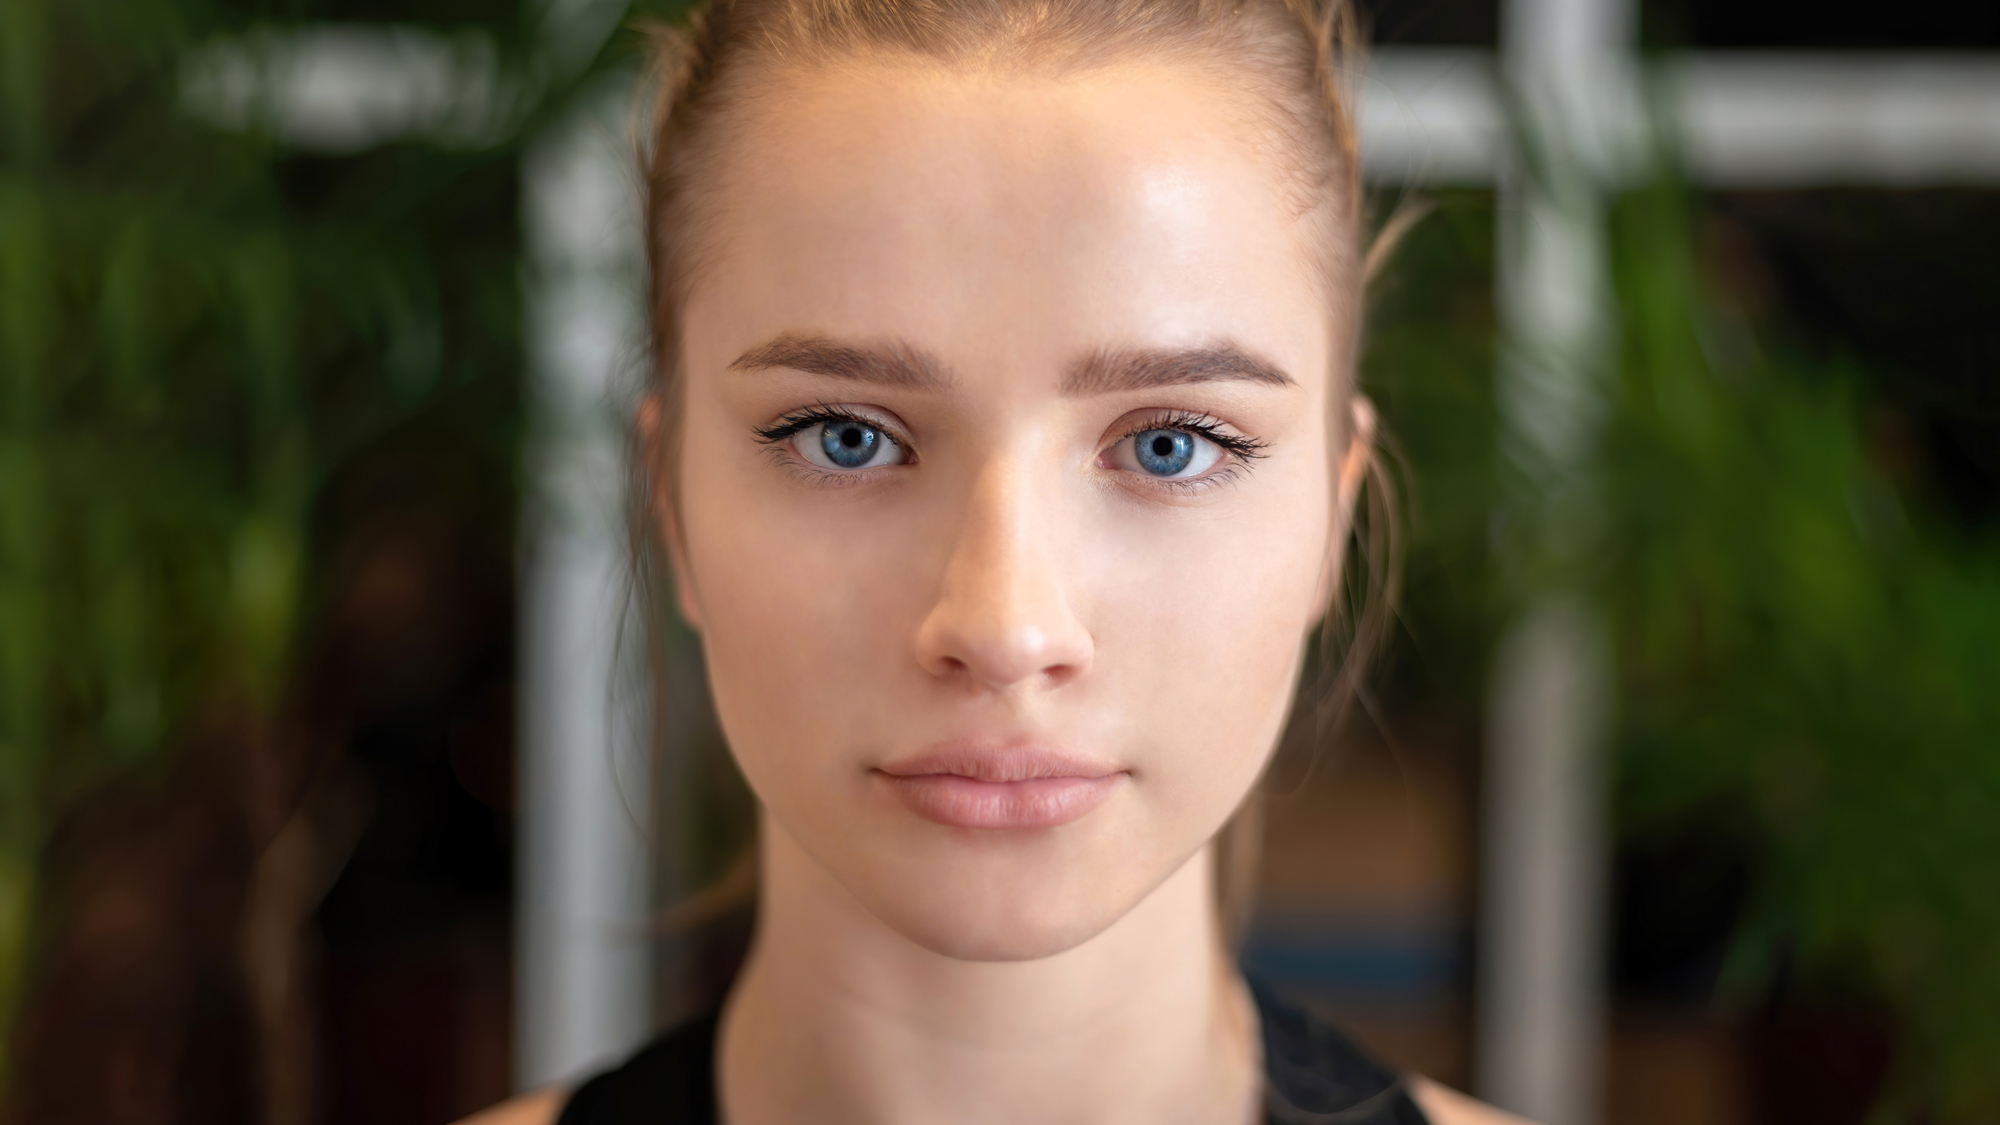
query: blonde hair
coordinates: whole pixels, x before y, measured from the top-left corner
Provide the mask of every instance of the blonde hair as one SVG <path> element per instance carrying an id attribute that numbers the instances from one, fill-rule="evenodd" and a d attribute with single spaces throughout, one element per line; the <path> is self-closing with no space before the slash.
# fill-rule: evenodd
<path id="1" fill-rule="evenodd" d="M 650 395 L 659 413 L 651 441 L 636 443 L 631 476 L 631 543 L 640 591 L 654 603 L 667 578 L 660 517 L 680 525 L 673 467 L 677 464 L 681 394 L 681 310 L 706 248 L 699 239 L 704 211 L 720 202 L 716 161 L 732 116 L 760 87 L 791 74 L 857 63 L 881 62 L 1055 76 L 1136 60 L 1179 62 L 1262 95 L 1268 136 L 1294 179 L 1300 211 L 1316 229 L 1335 347 L 1329 428 L 1337 452 L 1354 439 L 1351 399 L 1365 279 L 1380 255 L 1367 250 L 1357 137 L 1351 110 L 1363 39 L 1349 0 L 710 0 L 691 15 L 687 26 L 650 29 L 654 99 L 640 154 L 649 287 Z M 1374 458 L 1354 519 L 1356 567 L 1342 566 L 1342 588 L 1321 629 L 1318 742 L 1325 742 L 1362 691 L 1369 660 L 1387 634 L 1396 590 L 1396 523 L 1388 478 Z M 1253 800 L 1220 838 L 1222 914 L 1233 928 L 1246 916 L 1256 857 L 1257 817 Z"/>

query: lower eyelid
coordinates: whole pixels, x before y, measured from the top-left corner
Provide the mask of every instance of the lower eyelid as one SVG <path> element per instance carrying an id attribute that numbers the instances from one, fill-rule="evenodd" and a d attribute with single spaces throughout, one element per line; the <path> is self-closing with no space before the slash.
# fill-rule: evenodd
<path id="1" fill-rule="evenodd" d="M 1183 495 L 1204 491 L 1231 483 L 1242 470 L 1241 463 L 1232 463 L 1213 469 L 1199 477 L 1189 478 L 1148 478 L 1146 487 Z"/>

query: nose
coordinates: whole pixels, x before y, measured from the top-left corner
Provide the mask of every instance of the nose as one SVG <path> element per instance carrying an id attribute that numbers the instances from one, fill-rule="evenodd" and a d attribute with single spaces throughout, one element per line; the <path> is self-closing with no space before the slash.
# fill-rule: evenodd
<path id="1" fill-rule="evenodd" d="M 1093 657 L 1093 639 L 1071 606 L 1059 552 L 1048 531 L 1057 524 L 1024 476 L 997 466 L 980 477 L 966 503 L 934 604 L 920 624 L 915 640 L 918 660 L 934 676 L 1000 691 L 1025 687 L 1061 687 L 1087 672 Z"/>

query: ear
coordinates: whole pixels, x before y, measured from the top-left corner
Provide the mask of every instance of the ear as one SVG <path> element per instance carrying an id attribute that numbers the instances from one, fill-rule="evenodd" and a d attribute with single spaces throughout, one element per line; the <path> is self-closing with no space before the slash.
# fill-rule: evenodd
<path id="1" fill-rule="evenodd" d="M 1327 552 L 1315 597 L 1318 617 L 1323 617 L 1331 608 L 1333 593 L 1340 579 L 1347 545 L 1352 531 L 1355 506 L 1374 460 L 1377 428 L 1377 412 L 1371 400 L 1357 392 L 1350 396 L 1346 448 L 1341 452 L 1335 478 L 1333 519 L 1330 525 Z"/>
<path id="2" fill-rule="evenodd" d="M 1377 411 L 1370 399 L 1358 392 L 1350 397 L 1350 424 L 1348 445 L 1342 456 L 1337 481 L 1337 512 L 1343 533 L 1350 528 L 1355 503 L 1374 459 L 1377 430 Z"/>
<path id="3" fill-rule="evenodd" d="M 655 521 L 667 548 L 678 609 L 684 621 L 698 634 L 703 628 L 698 597 L 684 547 L 682 531 L 672 490 L 655 487 L 651 492 L 649 517 Z M 653 484 L 674 478 L 664 471 L 666 455 L 665 408 L 657 391 L 650 391 L 640 400 L 636 419 L 644 463 Z"/>

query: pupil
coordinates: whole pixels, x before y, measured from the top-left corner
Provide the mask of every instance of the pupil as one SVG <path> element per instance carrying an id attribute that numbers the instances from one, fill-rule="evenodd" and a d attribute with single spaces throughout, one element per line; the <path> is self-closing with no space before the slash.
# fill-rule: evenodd
<path id="1" fill-rule="evenodd" d="M 1158 429 L 1139 434 L 1134 444 L 1134 450 L 1141 469 L 1156 476 L 1174 476 L 1184 471 L 1192 461 L 1195 451 L 1195 438 L 1184 431 L 1168 429 Z"/>
<path id="2" fill-rule="evenodd" d="M 873 459 L 880 444 L 880 435 L 873 427 L 854 422 L 826 423 L 819 432 L 820 445 L 826 456 L 837 466 L 843 468 L 860 468 Z"/>

